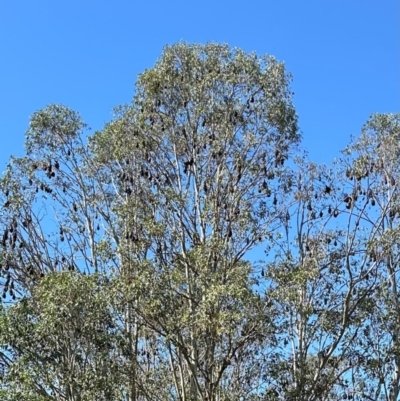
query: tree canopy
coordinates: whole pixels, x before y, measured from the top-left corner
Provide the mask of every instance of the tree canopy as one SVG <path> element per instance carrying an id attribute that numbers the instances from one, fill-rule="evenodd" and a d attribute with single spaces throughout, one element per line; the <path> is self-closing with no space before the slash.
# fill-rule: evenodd
<path id="1" fill-rule="evenodd" d="M 154 67 L 139 75 L 132 104 L 117 107 L 114 118 L 99 131 L 92 134 L 78 113 L 62 105 L 50 105 L 32 115 L 25 142 L 26 154 L 20 158 L 12 157 L 0 182 L 0 284 L 3 290 L 0 314 L 0 394 L 2 400 L 65 401 L 115 400 L 126 401 L 221 401 L 290 400 L 294 401 L 351 400 L 398 400 L 400 388 L 400 327 L 399 268 L 400 174 L 399 161 L 400 114 L 374 114 L 332 165 L 319 165 L 309 160 L 303 149 L 290 87 L 291 76 L 274 57 L 249 54 L 222 44 L 192 45 L 181 43 L 166 47 Z"/>

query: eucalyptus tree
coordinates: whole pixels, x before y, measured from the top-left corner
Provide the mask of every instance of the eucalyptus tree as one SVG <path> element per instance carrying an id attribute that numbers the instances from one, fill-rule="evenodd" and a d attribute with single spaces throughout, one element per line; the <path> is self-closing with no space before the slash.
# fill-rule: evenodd
<path id="1" fill-rule="evenodd" d="M 363 250 L 365 255 L 364 280 L 375 283 L 373 296 L 363 323 L 359 328 L 360 336 L 353 352 L 358 363 L 352 375 L 356 383 L 354 385 L 364 399 L 374 399 L 393 401 L 398 399 L 400 392 L 400 359 L 399 355 L 400 343 L 398 334 L 400 327 L 400 305 L 399 290 L 400 280 L 399 249 L 400 185 L 399 148 L 400 130 L 400 114 L 374 114 L 363 127 L 360 137 L 353 140 L 345 152 L 346 171 L 347 179 L 353 181 L 353 188 L 359 187 L 363 192 L 363 202 L 369 205 L 362 214 L 363 226 L 369 226 L 372 235 L 364 244 Z M 350 194 L 352 208 L 359 207 L 356 199 Z"/>
<path id="2" fill-rule="evenodd" d="M 114 232 L 109 228 L 114 215 L 110 212 L 112 197 L 107 185 L 90 164 L 91 157 L 83 138 L 86 126 L 77 113 L 57 104 L 34 113 L 26 137 L 26 156 L 19 158 L 12 158 L 1 180 L 2 204 L 0 223 L 2 232 L 0 259 L 3 290 L 3 304 L 16 304 L 3 310 L 2 365 L 6 373 L 3 379 L 9 395 L 15 390 L 19 396 L 34 399 L 59 399 L 76 400 L 83 396 L 90 398 L 82 383 L 68 388 L 64 387 L 74 373 L 75 377 L 90 371 L 92 376 L 99 375 L 99 381 L 91 379 L 91 384 L 100 386 L 92 391 L 92 399 L 101 399 L 102 382 L 112 369 L 100 367 L 98 357 L 89 350 L 89 342 L 95 349 L 100 330 L 106 338 L 111 330 L 95 319 L 101 319 L 101 313 L 107 314 L 107 310 L 91 315 L 79 310 L 78 298 L 85 295 L 80 286 L 72 286 L 73 290 L 57 297 L 46 284 L 47 276 L 56 277 L 51 283 L 60 291 L 66 289 L 57 280 L 66 280 L 62 272 L 91 273 L 110 275 L 109 269 L 116 262 L 112 250 Z M 27 302 L 33 300 L 40 305 L 51 300 L 51 308 L 58 309 L 59 315 L 53 311 L 47 316 Z M 83 330 L 80 336 L 75 337 L 74 331 L 81 322 L 74 314 L 82 314 L 91 321 L 86 322 L 88 330 Z M 42 375 L 51 364 L 60 364 L 60 370 L 46 378 Z M 49 349 L 50 344 L 58 349 L 57 359 Z M 63 322 L 59 318 L 64 312 L 71 315 Z M 43 332 L 47 345 L 39 338 L 39 329 Z M 20 376 L 29 377 L 29 380 L 19 381 Z M 92 329 L 98 332 L 88 335 Z"/>
<path id="3" fill-rule="evenodd" d="M 397 290 L 399 282 L 397 258 L 398 228 L 398 149 L 399 115 L 373 115 L 363 128 L 359 139 L 353 141 L 345 151 L 343 156 L 330 169 L 298 158 L 298 174 L 294 181 L 296 204 L 291 210 L 287 237 L 283 236 L 272 249 L 274 259 L 266 257 L 265 274 L 268 295 L 279 317 L 275 322 L 285 334 L 280 337 L 277 360 L 281 367 L 275 372 L 277 386 L 284 399 L 303 400 L 352 399 L 397 400 L 399 380 L 397 333 L 399 328 Z"/>
<path id="4" fill-rule="evenodd" d="M 130 309 L 161 340 L 159 356 L 169 361 L 170 376 L 174 383 L 173 398 L 181 400 L 203 399 L 216 400 L 245 398 L 268 386 L 269 378 L 262 374 L 262 364 L 269 356 L 258 350 L 273 341 L 274 325 L 263 301 L 254 290 L 254 266 L 244 258 L 252 248 L 274 236 L 275 229 L 286 222 L 288 206 L 285 198 L 290 192 L 291 170 L 284 165 L 299 139 L 296 115 L 292 106 L 288 75 L 281 64 L 271 57 L 259 57 L 216 44 L 202 46 L 182 44 L 164 48 L 163 55 L 154 67 L 139 76 L 132 105 L 122 108 L 119 115 L 90 141 L 96 162 L 103 173 L 115 179 L 119 194 L 125 194 L 117 210 L 125 224 L 125 242 L 120 244 L 122 279 L 123 293 L 131 297 Z"/>

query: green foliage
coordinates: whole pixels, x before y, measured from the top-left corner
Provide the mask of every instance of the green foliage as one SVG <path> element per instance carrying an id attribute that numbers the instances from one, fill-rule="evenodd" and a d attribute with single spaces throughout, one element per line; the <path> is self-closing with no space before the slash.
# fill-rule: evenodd
<path id="1" fill-rule="evenodd" d="M 44 399 L 57 399 L 61 397 L 84 400 L 118 399 L 118 372 L 119 368 L 115 348 L 116 336 L 112 333 L 113 322 L 107 294 L 107 280 L 97 275 L 86 276 L 76 273 L 65 272 L 46 275 L 32 291 L 32 297 L 23 299 L 2 310 L 0 339 L 6 355 L 12 356 L 7 365 L 7 372 L 3 379 L 10 394 L 19 393 L 25 400 L 37 394 Z"/>
<path id="2" fill-rule="evenodd" d="M 269 55 L 261 57 L 219 44 L 195 45 L 181 43 L 166 47 L 156 65 L 139 76 L 132 104 L 116 108 L 115 118 L 100 131 L 84 139 L 86 125 L 76 112 L 57 104 L 34 113 L 26 137 L 26 157 L 12 158 L 0 183 L 2 208 L 0 215 L 0 280 L 3 290 L 3 305 L 0 312 L 0 399 L 13 400 L 228 401 L 278 400 L 311 401 L 347 399 L 396 401 L 400 387 L 399 330 L 400 326 L 398 237 L 399 233 L 399 115 L 374 114 L 336 163 L 328 168 L 308 161 L 298 150 L 300 138 L 289 85 L 291 78 L 282 64 Z M 251 258 L 262 247 L 266 257 L 255 263 Z"/>
<path id="3" fill-rule="evenodd" d="M 30 121 L 30 127 L 26 134 L 26 148 L 28 155 L 43 148 L 47 148 L 52 151 L 56 151 L 59 147 L 68 143 L 79 135 L 86 126 L 81 120 L 79 114 L 61 105 L 50 105 L 45 108 L 33 114 Z"/>

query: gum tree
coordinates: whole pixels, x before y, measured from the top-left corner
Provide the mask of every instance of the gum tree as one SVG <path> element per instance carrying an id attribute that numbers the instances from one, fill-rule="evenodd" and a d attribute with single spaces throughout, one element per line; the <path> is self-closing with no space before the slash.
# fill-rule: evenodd
<path id="1" fill-rule="evenodd" d="M 252 349 L 272 342 L 274 328 L 264 303 L 252 287 L 254 268 L 244 257 L 257 244 L 266 241 L 286 219 L 287 209 L 284 198 L 290 191 L 290 171 L 284 166 L 299 138 L 288 84 L 289 78 L 282 65 L 269 56 L 262 58 L 220 45 L 192 46 L 180 44 L 165 49 L 161 58 L 154 67 L 140 75 L 132 105 L 121 110 L 120 115 L 101 132 L 95 135 L 91 143 L 98 163 L 115 179 L 120 193 L 125 194 L 119 209 L 125 222 L 126 240 L 120 249 L 126 258 L 120 269 L 133 281 L 126 282 L 124 292 L 132 292 L 131 310 L 161 339 L 162 353 L 168 360 L 176 398 L 184 400 L 199 399 L 218 400 L 248 395 L 265 386 L 268 380 L 255 368 L 266 355 L 252 356 Z"/>
<path id="2" fill-rule="evenodd" d="M 365 198 L 364 202 L 370 204 L 362 216 L 365 225 L 370 225 L 370 231 L 374 233 L 373 237 L 364 243 L 366 258 L 366 270 L 364 280 L 376 282 L 369 312 L 360 328 L 359 344 L 354 350 L 354 355 L 359 359 L 359 366 L 355 368 L 354 376 L 359 380 L 357 384 L 365 399 L 381 399 L 387 401 L 393 401 L 399 398 L 400 375 L 399 342 L 398 334 L 400 326 L 399 271 L 399 255 L 398 251 L 400 207 L 399 200 L 399 189 L 400 177 L 399 162 L 400 114 L 374 114 L 363 127 L 360 137 L 352 142 L 346 150 L 347 168 L 347 178 L 356 182 L 355 186 L 361 187 Z M 356 204 L 353 196 L 352 204 Z"/>
<path id="3" fill-rule="evenodd" d="M 265 267 L 269 296 L 280 318 L 275 322 L 284 334 L 280 339 L 277 360 L 281 362 L 277 385 L 284 399 L 306 400 L 339 399 L 363 399 L 392 401 L 398 398 L 399 376 L 397 331 L 399 327 L 398 312 L 398 270 L 397 255 L 399 207 L 398 202 L 398 149 L 399 115 L 372 115 L 361 131 L 361 135 L 346 148 L 341 158 L 330 169 L 298 158 L 297 176 L 294 181 L 296 204 L 292 209 L 287 236 L 283 236 L 270 251 L 274 256 L 273 262 L 269 256 Z"/>

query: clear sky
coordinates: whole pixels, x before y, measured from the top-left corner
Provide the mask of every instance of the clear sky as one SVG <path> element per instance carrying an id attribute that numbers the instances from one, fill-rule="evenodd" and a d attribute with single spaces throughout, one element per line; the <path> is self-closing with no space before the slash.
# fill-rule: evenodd
<path id="1" fill-rule="evenodd" d="M 199 43 L 211 41 L 221 42 L 261 54 L 269 53 L 285 63 L 287 68 L 293 75 L 294 101 L 299 115 L 304 147 L 308 149 L 312 160 L 329 163 L 348 142 L 350 135 L 357 135 L 372 112 L 400 112 L 400 2 L 396 0 L 201 0 L 141 0 L 71 0 L 65 1 L 43 0 L 9 0 L 0 3 L 0 174 L 4 169 L 10 154 L 21 155 L 23 151 L 23 141 L 30 114 L 50 103 L 61 103 L 80 112 L 84 120 L 94 129 L 100 129 L 112 116 L 112 108 L 131 101 L 137 74 L 154 65 L 164 46 L 182 40 Z"/>

